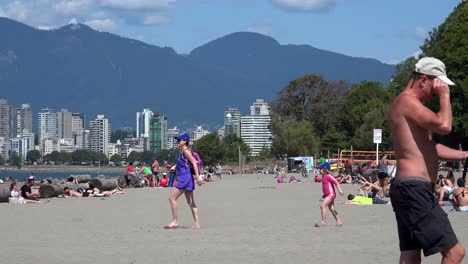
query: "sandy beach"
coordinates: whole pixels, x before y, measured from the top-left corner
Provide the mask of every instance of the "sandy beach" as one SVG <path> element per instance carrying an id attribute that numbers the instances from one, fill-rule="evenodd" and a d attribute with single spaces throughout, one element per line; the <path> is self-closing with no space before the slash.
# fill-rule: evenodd
<path id="1" fill-rule="evenodd" d="M 117 195 L 107 198 L 54 198 L 43 204 L 0 204 L 1 217 L 0 232 L 2 236 L 0 247 L 2 251 L 2 263 L 133 263 L 325 263 L 397 263 L 399 255 L 396 222 L 390 205 L 359 206 L 355 205 L 338 205 L 337 209 L 345 223 L 343 227 L 335 227 L 333 217 L 328 213 L 328 228 L 314 228 L 313 224 L 320 221 L 319 200 L 321 196 L 321 183 L 281 184 L 276 183 L 271 175 L 225 175 L 222 180 L 196 187 L 195 198 L 200 210 L 201 230 L 190 230 L 193 220 L 184 197 L 179 198 L 180 228 L 172 231 L 161 228 L 171 220 L 170 207 L 167 199 L 172 189 L 129 189 L 127 195 Z M 450 207 L 444 207 L 462 244 L 468 247 L 467 213 L 449 212 Z M 440 254 L 424 259 L 422 263 L 440 263 Z M 356 192 L 357 185 L 343 185 L 345 195 Z M 345 201 L 345 197 L 337 197 L 338 202 Z"/>

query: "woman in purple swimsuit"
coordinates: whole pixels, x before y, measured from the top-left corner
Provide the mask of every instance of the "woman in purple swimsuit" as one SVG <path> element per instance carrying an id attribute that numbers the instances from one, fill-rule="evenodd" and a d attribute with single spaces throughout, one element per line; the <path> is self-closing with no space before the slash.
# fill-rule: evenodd
<path id="1" fill-rule="evenodd" d="M 177 173 L 177 179 L 178 183 L 177 186 L 171 194 L 169 198 L 173 218 L 172 222 L 165 226 L 166 229 L 174 229 L 178 227 L 178 212 L 177 199 L 183 194 L 185 194 L 186 199 L 191 209 L 194 220 L 194 224 L 192 228 L 196 229 L 200 228 L 198 213 L 198 209 L 195 203 L 193 193 L 195 186 L 195 182 L 199 185 L 204 184 L 199 174 L 198 167 L 190 149 L 188 147 L 190 139 L 188 133 L 183 133 L 175 137 L 178 142 L 181 153 L 178 157 L 176 169 Z"/>

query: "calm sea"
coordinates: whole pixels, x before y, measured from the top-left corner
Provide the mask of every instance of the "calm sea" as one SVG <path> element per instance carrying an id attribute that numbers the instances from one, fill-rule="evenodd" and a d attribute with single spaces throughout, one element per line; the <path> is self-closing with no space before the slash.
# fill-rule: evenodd
<path id="1" fill-rule="evenodd" d="M 68 171 L 65 172 L 57 171 L 50 172 L 46 171 L 40 171 L 36 172 L 32 171 L 33 175 L 39 180 L 46 178 L 55 178 L 62 179 L 70 177 L 70 175 L 83 175 L 85 174 L 93 176 L 91 177 L 96 177 L 100 175 L 110 176 L 112 177 L 116 177 L 120 176 L 120 172 L 92 172 L 76 171 L 78 172 Z M 23 171 L 10 171 L 0 170 L 0 179 L 4 179 L 8 177 L 11 177 L 17 180 L 24 180 L 29 176 L 29 172 Z"/>

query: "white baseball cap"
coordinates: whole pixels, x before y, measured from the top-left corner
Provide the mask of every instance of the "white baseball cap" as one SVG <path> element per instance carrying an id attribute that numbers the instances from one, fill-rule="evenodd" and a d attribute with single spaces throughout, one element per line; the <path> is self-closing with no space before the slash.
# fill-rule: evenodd
<path id="1" fill-rule="evenodd" d="M 443 81 L 447 84 L 452 86 L 456 84 L 448 78 L 446 74 L 446 68 L 443 62 L 438 59 L 431 57 L 426 57 L 421 59 L 415 64 L 415 66 L 414 71 L 418 73 L 425 74 L 423 75 L 435 76 Z"/>

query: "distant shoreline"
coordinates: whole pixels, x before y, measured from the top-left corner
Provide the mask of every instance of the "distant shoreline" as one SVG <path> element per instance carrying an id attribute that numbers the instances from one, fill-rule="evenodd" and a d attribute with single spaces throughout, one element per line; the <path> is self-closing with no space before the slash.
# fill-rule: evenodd
<path id="1" fill-rule="evenodd" d="M 81 172 L 79 171 L 88 172 L 103 172 L 101 173 L 110 172 L 120 172 L 125 173 L 125 167 L 116 167 L 100 166 L 102 167 L 96 166 L 83 166 L 75 165 L 77 166 L 69 165 L 26 165 L 19 168 L 12 166 L 0 166 L 0 171 L 17 172 L 39 172 L 37 171 L 46 172 Z"/>

